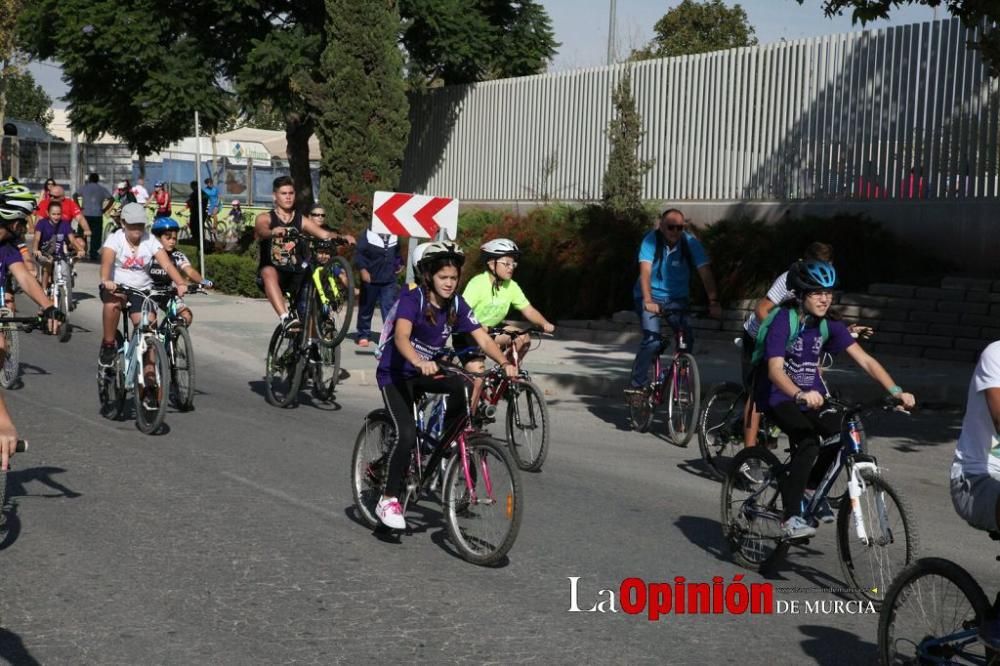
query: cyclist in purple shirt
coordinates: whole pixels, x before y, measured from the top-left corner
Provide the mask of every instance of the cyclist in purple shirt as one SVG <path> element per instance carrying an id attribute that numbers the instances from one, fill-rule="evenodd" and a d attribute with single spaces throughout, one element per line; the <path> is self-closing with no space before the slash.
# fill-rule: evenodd
<path id="1" fill-rule="evenodd" d="M 797 262 L 789 271 L 788 284 L 797 297 L 792 307 L 797 310 L 798 332 L 790 331 L 790 309 L 785 307 L 772 319 L 765 338 L 766 380 L 760 382 L 755 396 L 758 405 L 788 435 L 793 453 L 791 465 L 781 489 L 785 516 L 781 528 L 787 538 L 802 538 L 812 536 L 816 530 L 800 516 L 803 497 L 812 497 L 807 488 L 815 489 L 838 451 L 836 447 L 827 447 L 820 456 L 820 439 L 839 433 L 841 425 L 841 413 L 822 410 L 827 392 L 819 371 L 823 353 L 837 354 L 845 350 L 859 366 L 891 395 L 898 397 L 907 409 L 915 404 L 915 396 L 902 390 L 878 361 L 863 350 L 842 322 L 827 318 L 836 282 L 836 270 L 826 262 L 810 260 Z M 822 522 L 831 522 L 835 517 L 827 504 L 817 514 Z M 829 332 L 824 340 L 823 329 Z"/>
<path id="2" fill-rule="evenodd" d="M 448 395 L 443 438 L 447 442 L 466 409 L 464 379 L 454 375 L 438 375 L 440 369 L 432 359 L 444 346 L 452 332 L 471 334 L 487 355 L 503 367 L 508 377 L 516 377 L 516 371 L 477 320 L 468 305 L 456 292 L 465 255 L 456 243 L 442 241 L 429 244 L 420 262 L 421 282 L 419 288 L 406 291 L 398 301 L 391 340 L 385 346 L 375 375 L 387 409 L 396 426 L 396 443 L 391 451 L 385 488 L 376 508 L 376 514 L 382 523 L 393 529 L 405 529 L 405 522 L 398 496 L 402 488 L 403 475 L 416 441 L 416 429 L 412 408 L 418 393 L 442 393 Z"/>
<path id="3" fill-rule="evenodd" d="M 69 221 L 63 220 L 61 216 L 62 204 L 58 201 L 50 201 L 48 208 L 48 217 L 40 219 L 36 224 L 33 236 L 32 255 L 43 268 L 41 285 L 43 289 L 48 289 L 48 285 L 52 272 L 52 260 L 64 258 L 69 248 L 76 247 L 76 236 Z"/>

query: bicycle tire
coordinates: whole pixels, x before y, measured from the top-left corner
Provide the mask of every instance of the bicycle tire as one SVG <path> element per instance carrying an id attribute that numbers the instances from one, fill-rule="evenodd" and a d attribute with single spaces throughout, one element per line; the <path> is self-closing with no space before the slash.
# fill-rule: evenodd
<path id="1" fill-rule="evenodd" d="M 523 501 L 517 467 L 511 460 L 504 443 L 487 436 L 468 437 L 465 445 L 469 463 L 470 479 L 476 499 L 472 500 L 467 491 L 465 468 L 458 457 L 448 465 L 444 482 L 442 508 L 450 539 L 463 558 L 471 563 L 483 566 L 495 565 L 507 555 L 516 540 L 523 511 Z M 492 525 L 483 530 L 484 535 L 474 535 L 478 527 L 484 527 L 488 521 Z M 486 489 L 489 482 L 492 493 Z"/>
<path id="2" fill-rule="evenodd" d="M 316 398 L 321 401 L 329 401 L 334 395 L 336 386 L 339 380 L 342 350 L 342 346 L 328 347 L 318 344 L 315 349 L 317 356 L 313 364 L 313 391 Z"/>
<path id="3" fill-rule="evenodd" d="M 521 470 L 534 472 L 540 470 L 547 456 L 550 438 L 549 426 L 550 422 L 547 406 L 543 393 L 532 381 L 511 381 L 508 389 L 506 423 L 506 439 L 512 456 Z M 521 395 L 525 398 L 523 407 L 520 399 Z M 518 432 L 522 433 L 523 438 L 516 437 Z"/>
<path id="4" fill-rule="evenodd" d="M 18 331 L 13 326 L 4 326 L 1 331 L 4 338 L 4 347 L 6 351 L 0 373 L 0 387 L 10 390 L 16 387 L 20 381 L 20 344 Z M 9 310 L 7 316 L 12 316 Z"/>
<path id="5" fill-rule="evenodd" d="M 642 385 L 642 393 L 628 396 L 626 401 L 629 413 L 629 424 L 634 431 L 644 433 L 648 431 L 652 424 L 656 407 L 659 403 L 656 394 L 657 390 L 662 391 L 662 385 L 657 384 L 656 369 L 657 363 L 654 359 L 650 364 L 645 380 Z"/>
<path id="6" fill-rule="evenodd" d="M 274 406 L 283 408 L 295 403 L 300 386 L 302 377 L 302 362 L 297 347 L 300 334 L 289 336 L 284 333 L 283 326 L 279 323 L 272 335 L 266 360 L 265 383 L 265 390 L 267 402 Z"/>
<path id="7" fill-rule="evenodd" d="M 781 539 L 780 523 L 783 517 L 783 509 L 775 470 L 781 466 L 777 458 L 770 450 L 763 447 L 750 447 L 742 450 L 734 459 L 732 467 L 722 484 L 721 497 L 721 524 L 724 541 L 737 564 L 749 569 L 764 572 L 776 565 L 783 558 L 789 547 L 789 543 Z M 751 507 L 745 506 L 745 502 L 757 492 L 765 501 L 764 506 L 748 516 L 747 508 L 758 508 L 757 502 Z M 745 463 L 748 476 L 741 471 Z"/>
<path id="8" fill-rule="evenodd" d="M 188 411 L 192 410 L 196 389 L 195 358 L 192 341 L 185 325 L 175 324 L 171 327 L 169 356 L 171 368 L 171 401 L 179 411 Z"/>
<path id="9" fill-rule="evenodd" d="M 146 337 L 146 354 L 152 354 L 155 380 L 150 392 L 143 378 L 146 362 L 145 357 L 136 363 L 136 377 L 133 390 L 136 424 L 139 430 L 145 434 L 154 434 L 159 430 L 165 419 L 170 390 L 170 365 L 162 342 L 152 334 Z M 146 398 L 143 393 L 151 394 Z"/>
<path id="10" fill-rule="evenodd" d="M 855 522 L 850 499 L 841 503 L 837 518 L 837 532 L 838 552 L 843 574 L 859 599 L 872 602 L 877 608 L 881 605 L 886 591 L 894 576 L 911 563 L 919 546 L 919 536 L 908 504 L 891 484 L 880 474 L 873 474 L 867 470 L 860 473 L 865 485 L 858 500 L 866 526 L 869 540 L 875 536 L 878 540 L 872 545 L 862 544 L 856 534 Z M 882 493 L 886 516 L 890 523 L 888 538 L 877 536 L 883 531 L 875 529 L 882 513 L 878 504 L 878 493 Z M 891 498 L 898 512 L 898 524 L 894 519 L 884 498 Z M 893 550 L 893 556 L 886 550 L 894 544 L 898 544 L 901 548 Z M 902 541 L 899 533 L 902 529 Z"/>
<path id="11" fill-rule="evenodd" d="M 668 433 L 672 443 L 680 447 L 686 447 L 696 431 L 700 408 L 700 377 L 697 363 L 693 355 L 686 353 L 680 353 L 677 359 L 679 367 L 677 372 L 671 374 L 667 404 L 668 418 L 667 417 Z M 683 374 L 680 370 L 687 367 L 687 386 L 678 386 L 678 380 L 683 381 Z"/>
<path id="12" fill-rule="evenodd" d="M 61 343 L 66 343 L 71 339 L 72 333 L 72 328 L 69 317 L 70 307 L 68 289 L 65 285 L 61 285 L 57 290 L 55 307 L 63 313 L 64 319 L 59 328 L 58 338 Z"/>
<path id="13" fill-rule="evenodd" d="M 368 414 L 355 442 L 352 454 L 351 473 L 352 495 L 359 519 L 370 528 L 376 528 L 380 522 L 375 514 L 375 507 L 383 492 L 388 471 L 388 461 L 395 439 L 395 427 L 389 414 L 383 408 Z"/>
<path id="14" fill-rule="evenodd" d="M 120 351 L 123 344 L 123 339 L 120 331 L 116 331 L 115 338 L 115 347 L 116 351 L 113 364 L 110 368 L 98 367 L 98 393 L 101 415 L 111 420 L 118 420 L 124 416 L 126 392 L 124 385 L 124 365 Z"/>
<path id="15" fill-rule="evenodd" d="M 341 274 L 345 275 L 348 283 L 346 286 L 338 282 L 339 292 L 334 301 L 330 303 L 332 318 L 322 318 L 319 324 L 320 332 L 319 338 L 322 345 L 329 347 L 335 347 L 341 344 L 348 333 L 354 310 L 354 292 L 355 284 L 352 269 L 346 259 L 340 256 L 334 256 L 331 262 L 331 269 L 335 266 L 340 268 Z M 319 311 L 317 296 L 317 313 Z"/>
<path id="16" fill-rule="evenodd" d="M 745 404 L 745 394 L 741 385 L 731 382 L 724 382 L 713 387 L 709 393 L 701 410 L 697 429 L 700 453 L 707 469 L 714 478 L 723 480 L 731 467 L 733 458 L 744 448 L 743 433 L 743 412 Z"/>
<path id="17" fill-rule="evenodd" d="M 991 612 L 991 606 L 982 588 L 966 570 L 953 562 L 939 558 L 922 558 L 915 561 L 900 573 L 889 587 L 879 617 L 877 638 L 880 663 L 886 665 L 929 663 L 987 663 L 986 647 L 971 634 Z M 946 642 L 938 643 L 942 639 L 961 633 L 971 638 L 966 644 Z M 912 631 L 906 629 L 910 615 L 914 616 Z M 950 610 L 946 601 L 950 598 L 954 599 L 954 607 Z M 927 609 L 936 610 L 935 617 L 927 617 Z M 994 655 L 991 664 L 1000 663 L 1000 657 Z M 941 588 L 946 582 L 954 589 L 950 591 Z M 952 661 L 956 657 L 962 657 L 965 661 Z"/>

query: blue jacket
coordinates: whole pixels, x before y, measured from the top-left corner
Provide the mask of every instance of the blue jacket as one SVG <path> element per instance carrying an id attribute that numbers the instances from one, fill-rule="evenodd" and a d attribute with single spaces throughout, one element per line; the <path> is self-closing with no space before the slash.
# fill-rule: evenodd
<path id="1" fill-rule="evenodd" d="M 387 284 L 396 281 L 396 271 L 402 263 L 398 236 L 388 234 L 387 243 L 375 232 L 369 230 L 358 238 L 354 256 L 354 262 L 359 271 L 365 268 L 370 274 L 372 284 Z"/>

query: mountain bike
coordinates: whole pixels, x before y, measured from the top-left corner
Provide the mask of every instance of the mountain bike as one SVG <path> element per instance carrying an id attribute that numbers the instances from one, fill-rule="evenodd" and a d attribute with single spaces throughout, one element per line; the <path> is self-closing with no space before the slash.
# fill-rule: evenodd
<path id="1" fill-rule="evenodd" d="M 661 356 L 670 345 L 671 339 L 666 319 L 672 315 L 685 316 L 694 313 L 689 309 L 664 309 L 657 315 L 665 321 L 661 324 L 660 334 L 661 342 L 640 393 L 630 396 L 628 403 L 630 425 L 637 432 L 646 432 L 651 426 L 656 408 L 666 402 L 668 414 L 667 422 L 670 439 L 676 446 L 686 446 L 697 428 L 697 421 L 700 411 L 700 373 L 694 356 L 686 351 L 688 347 L 681 327 L 673 334 L 675 339 L 674 353 L 668 367 L 661 366 Z"/>
<path id="2" fill-rule="evenodd" d="M 118 284 L 115 291 L 142 298 L 139 324 L 131 328 L 131 318 L 126 308 L 122 313 L 120 327 L 115 336 L 116 353 L 114 360 L 109 366 L 98 365 L 97 383 L 101 414 L 107 418 L 117 420 L 124 417 L 128 392 L 131 391 L 134 403 L 136 425 L 143 434 L 152 434 L 158 431 L 164 422 L 170 390 L 171 373 L 168 357 L 159 333 L 155 330 L 156 318 L 156 306 L 149 292 Z"/>
<path id="3" fill-rule="evenodd" d="M 52 266 L 52 274 L 46 293 L 58 310 L 63 313 L 64 319 L 57 330 L 56 334 L 61 342 L 68 342 L 72 334 L 72 329 L 69 319 L 69 313 L 76 308 L 73 296 L 74 279 L 73 257 L 64 252 L 58 252 L 53 254 L 43 253 L 39 260 L 38 277 L 41 284 L 43 269 L 42 264 Z"/>
<path id="4" fill-rule="evenodd" d="M 878 652 L 882 664 L 937 664 L 1000 665 L 1000 652 L 988 648 L 978 635 L 981 627 L 1000 616 L 1000 592 L 991 604 L 982 588 L 968 572 L 956 563 L 940 558 L 921 558 L 902 571 L 890 586 L 880 613 L 878 629 Z M 989 532 L 991 539 L 1000 542 L 1000 532 Z"/>
<path id="5" fill-rule="evenodd" d="M 820 447 L 837 446 L 840 453 L 830 467 L 801 515 L 805 521 L 813 521 L 821 504 L 842 470 L 848 475 L 849 501 L 841 502 L 836 520 L 838 555 L 844 575 L 860 599 L 879 605 L 893 576 L 912 561 L 918 546 L 918 535 L 908 504 L 883 475 L 876 459 L 861 450 L 861 434 L 856 427 L 861 417 L 877 409 L 895 409 L 902 403 L 894 398 L 883 398 L 867 403 L 848 404 L 829 397 L 826 405 L 842 414 L 841 432 L 822 441 Z M 790 457 L 783 463 L 765 446 L 745 448 L 737 454 L 722 486 L 721 503 L 721 522 L 724 539 L 735 561 L 744 567 L 766 571 L 778 563 L 793 543 L 805 543 L 809 539 L 787 539 L 781 532 L 784 509 L 779 488 L 789 468 Z"/>
<path id="6" fill-rule="evenodd" d="M 188 411 L 192 410 L 196 388 L 195 357 L 192 343 L 186 322 L 180 315 L 183 303 L 177 295 L 176 285 L 171 285 L 166 288 L 152 291 L 151 296 L 155 299 L 166 299 L 166 307 L 162 308 L 163 315 L 156 328 L 162 341 L 170 369 L 170 382 L 169 401 L 180 411 Z M 202 284 L 188 285 L 187 294 L 203 293 Z"/>
<path id="7" fill-rule="evenodd" d="M 286 407 L 295 403 L 304 378 L 311 377 L 315 398 L 327 402 L 332 396 L 340 374 L 341 343 L 346 335 L 353 309 L 353 279 L 349 268 L 341 257 L 336 256 L 330 261 L 345 267 L 349 288 L 337 287 L 336 298 L 332 299 L 325 315 L 312 276 L 312 263 L 298 295 L 285 294 L 291 306 L 298 312 L 300 323 L 297 330 L 289 331 L 282 322 L 277 325 L 271 337 L 266 359 L 265 378 L 265 391 L 267 402 L 278 407 Z M 342 244 L 347 242 L 337 238 L 334 243 Z"/>
<path id="8" fill-rule="evenodd" d="M 440 362 L 441 372 L 463 377 L 466 382 L 466 411 L 454 435 L 446 439 L 423 426 L 418 416 L 417 440 L 404 480 L 404 491 L 399 499 L 404 511 L 430 495 L 432 486 L 441 485 L 439 498 L 449 537 L 462 557 L 471 563 L 486 566 L 496 564 L 510 551 L 518 533 L 523 511 L 523 500 L 517 466 L 511 460 L 504 443 L 474 428 L 468 405 L 469 389 L 477 376 L 458 367 Z M 357 438 L 352 456 L 351 475 L 352 492 L 359 519 L 373 529 L 380 524 L 374 510 L 384 490 L 390 454 L 395 443 L 395 425 L 386 409 L 378 409 L 369 413 Z M 434 357 L 435 362 L 454 357 L 454 351 L 444 350 Z"/>
<path id="9" fill-rule="evenodd" d="M 0 470 L 0 529 L 2 529 L 6 522 L 6 518 L 4 511 L 7 506 L 7 475 L 10 470 Z M 24 440 L 17 440 L 15 448 L 15 453 L 22 453 L 28 451 L 28 442 Z"/>

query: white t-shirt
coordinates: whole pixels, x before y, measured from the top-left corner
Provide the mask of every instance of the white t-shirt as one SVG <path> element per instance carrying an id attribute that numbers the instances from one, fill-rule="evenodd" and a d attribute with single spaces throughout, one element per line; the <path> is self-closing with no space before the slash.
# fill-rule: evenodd
<path id="1" fill-rule="evenodd" d="M 990 414 L 985 395 L 985 389 L 1000 388 L 1000 340 L 989 345 L 982 353 L 976 367 L 968 390 L 967 405 L 956 450 L 951 473 L 952 479 L 960 475 L 981 475 L 987 474 L 1000 479 L 1000 439 Z"/>
<path id="2" fill-rule="evenodd" d="M 133 186 L 131 190 L 136 199 L 136 203 L 144 205 L 146 204 L 149 198 L 149 194 L 145 187 L 138 184 Z"/>
<path id="3" fill-rule="evenodd" d="M 789 272 L 785 271 L 771 285 L 765 297 L 777 306 L 795 297 L 794 292 L 786 288 L 786 283 Z M 756 338 L 761 323 L 756 316 L 755 311 L 751 311 L 744 325 L 744 329 L 752 338 Z"/>
<path id="4" fill-rule="evenodd" d="M 137 289 L 149 289 L 152 285 L 152 280 L 149 273 L 151 266 L 155 261 L 154 256 L 162 248 L 161 242 L 147 232 L 143 236 L 137 248 L 133 249 L 126 239 L 124 230 L 119 230 L 107 238 L 101 249 L 109 248 L 115 251 L 114 273 L 112 279 L 117 283 Z"/>

